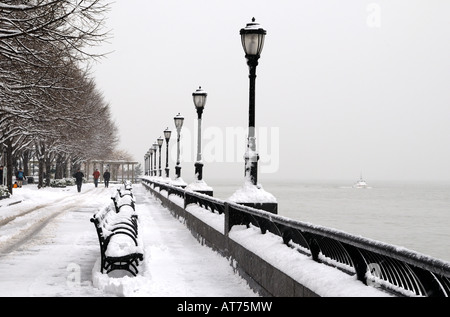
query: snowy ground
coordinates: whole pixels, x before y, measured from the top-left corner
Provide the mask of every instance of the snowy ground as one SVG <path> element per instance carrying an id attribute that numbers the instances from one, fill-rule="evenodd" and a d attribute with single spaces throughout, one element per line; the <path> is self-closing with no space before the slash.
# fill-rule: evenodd
<path id="1" fill-rule="evenodd" d="M 99 245 L 94 226 L 90 221 L 91 216 L 98 210 L 111 203 L 111 193 L 117 189 L 111 186 L 107 190 L 102 184 L 96 189 L 93 184 L 84 184 L 81 193 L 77 193 L 74 186 L 63 189 L 47 188 L 39 190 L 33 185 L 27 185 L 14 191 L 12 198 L 0 201 L 0 297 L 45 297 L 62 296 L 66 297 L 105 296 L 198 297 L 254 297 L 259 296 L 251 290 L 245 281 L 235 273 L 227 260 L 209 248 L 198 243 L 188 230 L 164 208 L 140 185 L 134 185 L 133 190 L 137 200 L 136 210 L 139 216 L 139 229 L 144 241 L 145 258 L 137 277 L 108 275 L 99 273 Z M 21 203 L 7 206 L 14 201 L 22 201 Z"/>
<path id="2" fill-rule="evenodd" d="M 133 184 L 133 191 L 137 202 L 136 211 L 139 216 L 139 230 L 144 242 L 144 259 L 137 277 L 114 274 L 107 275 L 99 273 L 99 244 L 94 226 L 90 219 L 94 213 L 112 203 L 111 195 L 119 185 L 114 185 L 107 189 L 102 184 L 96 189 L 93 184 L 84 184 L 81 193 L 77 193 L 75 185 L 64 189 L 48 188 L 38 189 L 33 185 L 27 185 L 14 191 L 12 198 L 0 200 L 0 296 L 5 297 L 52 297 L 56 296 L 69 297 L 113 297 L 117 296 L 134 297 L 259 297 L 233 269 L 234 264 L 211 249 L 199 243 L 181 221 L 175 218 L 140 184 Z M 230 237 L 299 281 L 321 296 L 330 297 L 385 297 L 389 295 L 377 289 L 364 285 L 354 277 L 335 269 L 318 263 L 283 244 L 280 238 L 269 233 L 263 235 L 256 229 L 237 226 L 230 233 Z M 223 215 L 214 214 L 193 204 L 186 209 L 219 231 L 223 230 Z M 174 202 L 179 203 L 176 196 L 169 196 Z"/>

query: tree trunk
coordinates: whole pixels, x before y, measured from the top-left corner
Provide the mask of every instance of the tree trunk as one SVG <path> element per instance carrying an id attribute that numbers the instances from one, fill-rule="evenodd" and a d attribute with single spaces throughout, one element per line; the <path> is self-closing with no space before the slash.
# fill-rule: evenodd
<path id="1" fill-rule="evenodd" d="M 60 155 L 58 155 L 55 160 L 56 164 L 55 179 L 62 179 L 64 178 L 65 162 L 62 156 Z"/>
<path id="2" fill-rule="evenodd" d="M 43 185 L 44 163 L 43 159 L 39 158 L 38 163 L 38 180 L 38 187 L 39 189 L 43 187 Z"/>
<path id="3" fill-rule="evenodd" d="M 46 186 L 50 186 L 51 163 L 50 158 L 47 157 L 45 160 L 46 176 L 46 180 L 45 178 L 46 184 Z"/>
<path id="4" fill-rule="evenodd" d="M 13 173 L 13 167 L 12 148 L 12 143 L 11 139 L 8 139 L 5 143 L 7 147 L 6 151 L 7 165 L 7 184 L 8 190 L 12 196 L 13 193 L 13 185 L 12 181 Z"/>
<path id="5" fill-rule="evenodd" d="M 25 176 L 29 176 L 29 160 L 30 156 L 29 155 L 29 151 L 24 151 L 23 156 L 23 168 L 24 174 Z"/>

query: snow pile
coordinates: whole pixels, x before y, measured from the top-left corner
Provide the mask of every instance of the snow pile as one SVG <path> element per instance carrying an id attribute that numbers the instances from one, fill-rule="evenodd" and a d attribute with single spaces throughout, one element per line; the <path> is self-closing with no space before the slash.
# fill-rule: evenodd
<path id="1" fill-rule="evenodd" d="M 283 243 L 282 238 L 269 232 L 262 234 L 260 229 L 252 226 L 249 228 L 243 225 L 239 226 L 233 226 L 229 234 L 230 238 L 240 244 L 280 270 L 284 272 L 314 292 L 323 297 L 390 297 L 392 296 L 374 287 L 369 287 L 358 281 L 356 277 L 347 274 L 335 268 L 315 262 L 309 257 L 300 253 L 294 249 L 288 247 Z"/>
<path id="2" fill-rule="evenodd" d="M 213 190 L 212 187 L 208 186 L 204 180 L 195 180 L 195 181 L 186 186 L 185 190 L 190 191 L 211 191 Z"/>
<path id="3" fill-rule="evenodd" d="M 130 236 L 126 235 L 113 235 L 109 241 L 107 250 L 105 252 L 106 257 L 120 257 L 125 256 L 136 253 L 143 253 L 142 248 L 142 243 L 136 246 L 134 240 Z"/>
<path id="4" fill-rule="evenodd" d="M 228 198 L 228 200 L 238 203 L 277 203 L 276 197 L 271 194 L 267 192 L 263 189 L 262 185 L 258 184 L 259 185 L 254 185 L 249 181 L 245 181 L 242 187 L 237 190 L 233 195 Z"/>
<path id="5" fill-rule="evenodd" d="M 176 186 L 185 186 L 188 184 L 180 177 L 176 178 L 176 179 L 171 181 L 170 184 Z"/>
<path id="6" fill-rule="evenodd" d="M 208 225 L 223 234 L 225 234 L 224 231 L 225 216 L 223 213 L 219 215 L 218 213 L 215 213 L 208 210 L 195 204 L 190 204 L 186 206 L 186 211 L 190 213 L 199 219 L 200 219 Z"/>

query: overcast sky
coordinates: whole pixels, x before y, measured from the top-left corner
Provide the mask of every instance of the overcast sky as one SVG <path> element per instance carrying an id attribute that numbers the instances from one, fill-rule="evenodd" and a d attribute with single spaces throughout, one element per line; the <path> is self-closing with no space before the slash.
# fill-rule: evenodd
<path id="1" fill-rule="evenodd" d="M 121 147 L 143 163 L 145 154 L 166 127 L 172 128 L 170 168 L 173 177 L 176 139 L 173 118 L 178 112 L 186 118 L 182 131 L 183 144 L 182 177 L 187 181 L 193 180 L 196 145 L 197 119 L 191 94 L 200 86 L 209 94 L 202 121 L 203 141 L 204 179 L 231 178 L 243 177 L 243 156 L 245 149 L 245 133 L 248 123 L 248 71 L 238 31 L 254 18 L 267 30 L 265 45 L 257 68 L 256 91 L 256 116 L 257 146 L 260 156 L 259 181 L 277 179 L 314 180 L 356 180 L 361 174 L 369 182 L 375 180 L 450 180 L 450 1 L 391 0 L 387 1 L 337 0 L 224 1 L 214 0 L 117 0 L 112 6 L 107 25 L 114 37 L 100 49 L 114 52 L 93 67 L 97 85 L 109 103 L 120 131 Z M 165 150 L 162 159 L 165 166 Z"/>

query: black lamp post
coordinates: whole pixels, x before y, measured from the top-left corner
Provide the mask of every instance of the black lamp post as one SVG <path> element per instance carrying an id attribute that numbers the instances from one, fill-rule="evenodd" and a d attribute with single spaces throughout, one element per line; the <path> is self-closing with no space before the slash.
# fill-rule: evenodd
<path id="1" fill-rule="evenodd" d="M 150 147 L 149 152 L 150 156 L 149 161 L 149 174 L 147 175 L 152 176 L 153 174 L 153 154 L 154 150 L 153 152 L 153 147 Z"/>
<path id="2" fill-rule="evenodd" d="M 251 191 L 246 184 L 233 195 L 229 199 L 243 205 L 249 206 L 271 212 L 276 214 L 278 205 L 274 196 L 264 191 L 261 185 L 258 184 L 257 172 L 259 156 L 256 150 L 255 133 L 255 93 L 256 69 L 264 43 L 266 32 L 253 18 L 251 22 L 246 25 L 246 27 L 240 30 L 241 40 L 247 62 L 249 69 L 249 77 L 250 81 L 249 90 L 249 127 L 247 147 L 245 155 L 245 178 L 252 186 Z"/>
<path id="3" fill-rule="evenodd" d="M 207 93 L 199 87 L 193 94 L 193 98 L 194 104 L 196 108 L 198 117 L 198 129 L 197 152 L 197 159 L 195 165 L 195 173 L 197 180 L 202 180 L 202 172 L 203 168 L 201 148 L 201 125 L 202 115 L 206 101 L 207 97 Z"/>
<path id="4" fill-rule="evenodd" d="M 149 176 L 151 175 L 150 170 L 151 166 L 150 164 L 152 157 L 152 150 L 150 149 L 148 149 L 147 154 L 147 174 L 145 174 Z"/>
<path id="5" fill-rule="evenodd" d="M 161 157 L 161 149 L 164 139 L 161 137 L 160 136 L 157 140 L 158 145 L 159 149 L 159 177 L 163 176 L 162 175 Z"/>
<path id="6" fill-rule="evenodd" d="M 153 144 L 154 160 L 154 176 L 157 176 L 157 165 L 156 161 L 157 155 L 158 144 L 156 142 Z"/>
<path id="7" fill-rule="evenodd" d="M 167 126 L 166 130 L 164 130 L 164 135 L 166 142 L 166 169 L 165 167 L 166 178 L 169 178 L 169 169 L 168 165 L 169 149 L 169 142 L 171 135 L 171 131 L 170 131 Z"/>
<path id="8" fill-rule="evenodd" d="M 152 164 L 153 154 L 153 150 L 151 146 L 148 150 L 148 176 L 151 176 L 152 174 Z"/>
<path id="9" fill-rule="evenodd" d="M 257 185 L 257 169 L 259 156 L 256 150 L 255 133 L 255 93 L 256 73 L 256 69 L 264 43 L 266 32 L 259 24 L 255 22 L 255 18 L 253 18 L 251 23 L 248 23 L 246 27 L 240 30 L 242 45 L 246 55 L 247 63 L 249 67 L 249 77 L 250 81 L 249 90 L 249 131 L 247 149 L 245 156 L 245 174 L 250 180 L 253 185 Z"/>
<path id="10" fill-rule="evenodd" d="M 178 113 L 174 118 L 175 128 L 176 126 L 177 132 L 177 160 L 175 169 L 176 173 L 176 179 L 179 179 L 181 176 L 180 155 L 180 135 L 182 126 L 184 121 L 184 117 L 179 114 L 181 113 Z"/>
<path id="11" fill-rule="evenodd" d="M 203 180 L 203 166 L 201 148 L 201 126 L 202 114 L 206 103 L 207 93 L 200 87 L 193 93 L 192 93 L 194 104 L 195 105 L 198 117 L 198 129 L 197 152 L 197 159 L 195 165 L 195 171 L 196 181 L 189 185 L 187 188 L 197 192 L 212 196 L 213 196 L 213 192 L 212 188 L 207 185 Z"/>
<path id="12" fill-rule="evenodd" d="M 147 152 L 144 156 L 144 161 L 145 165 L 144 163 L 145 169 L 144 174 L 147 175 L 148 175 L 149 170 L 148 169 L 149 153 Z"/>

